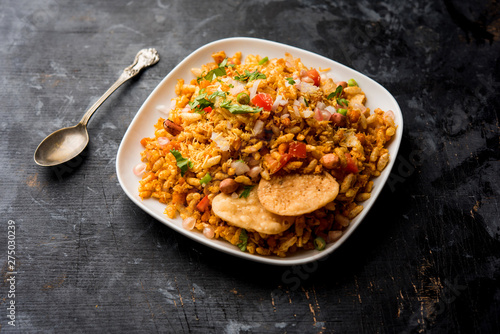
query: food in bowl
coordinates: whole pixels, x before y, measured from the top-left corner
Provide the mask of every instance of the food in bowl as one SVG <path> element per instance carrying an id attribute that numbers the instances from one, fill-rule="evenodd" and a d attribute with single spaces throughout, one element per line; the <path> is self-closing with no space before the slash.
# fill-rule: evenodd
<path id="1" fill-rule="evenodd" d="M 286 256 L 299 250 L 324 249 L 326 244 L 338 240 L 352 219 L 363 210 L 362 202 L 369 198 L 373 184 L 372 178 L 377 177 L 389 161 L 388 143 L 396 132 L 393 112 L 379 109 L 372 111 L 365 107 L 366 95 L 355 80 L 335 81 L 328 69 L 306 67 L 299 59 L 287 54 L 282 58 L 269 59 L 258 55 L 247 55 L 243 63 L 239 52 L 229 57 L 223 51 L 212 54 L 213 62 L 192 69 L 193 77 L 188 84 L 182 79 L 178 80 L 168 117 L 159 119 L 154 126 L 154 135 L 141 139 L 144 150 L 134 172 L 143 176 L 138 185 L 141 199 L 154 198 L 166 204 L 165 214 L 172 219 L 179 215 L 183 220 L 183 228 L 202 232 L 207 238 L 223 239 L 251 254 Z"/>

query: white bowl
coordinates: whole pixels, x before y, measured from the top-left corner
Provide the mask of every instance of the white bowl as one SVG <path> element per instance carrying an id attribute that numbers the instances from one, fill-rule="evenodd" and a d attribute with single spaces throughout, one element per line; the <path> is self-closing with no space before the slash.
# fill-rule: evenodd
<path id="1" fill-rule="evenodd" d="M 187 57 L 168 74 L 153 91 L 141 107 L 132 121 L 123 138 L 118 151 L 116 162 L 117 175 L 121 186 L 130 199 L 142 209 L 156 219 L 176 231 L 200 243 L 229 254 L 250 260 L 273 265 L 296 265 L 320 259 L 330 254 L 340 246 L 353 232 L 367 214 L 377 198 L 388 178 L 398 152 L 403 132 L 403 119 L 401 111 L 394 97 L 382 86 L 368 77 L 348 67 L 319 55 L 294 47 L 270 41 L 253 38 L 227 38 L 210 43 L 200 48 Z M 171 99 L 175 97 L 174 88 L 178 79 L 182 78 L 188 83 L 193 77 L 190 71 L 192 67 L 199 67 L 203 64 L 212 61 L 211 54 L 223 50 L 229 57 L 240 50 L 244 56 L 251 54 L 272 58 L 283 58 L 286 52 L 301 59 L 305 66 L 324 69 L 329 68 L 334 80 L 341 80 L 345 81 L 351 78 L 355 79 L 367 96 L 367 106 L 372 110 L 378 107 L 385 111 L 392 110 L 395 116 L 395 121 L 398 127 L 396 134 L 388 146 L 391 158 L 390 162 L 380 176 L 373 179 L 374 185 L 371 198 L 362 203 L 364 210 L 354 219 L 338 241 L 328 244 L 324 250 L 320 251 L 315 250 L 301 251 L 286 257 L 252 255 L 223 240 L 208 239 L 196 230 L 190 231 L 183 228 L 181 218 L 170 219 L 164 214 L 165 204 L 160 203 L 155 199 L 141 200 L 138 194 L 139 177 L 133 174 L 133 169 L 140 161 L 140 152 L 144 149 L 140 143 L 141 138 L 153 136 L 154 126 L 160 116 L 166 119 L 166 115 L 158 111 L 157 106 L 162 105 L 169 107 Z"/>

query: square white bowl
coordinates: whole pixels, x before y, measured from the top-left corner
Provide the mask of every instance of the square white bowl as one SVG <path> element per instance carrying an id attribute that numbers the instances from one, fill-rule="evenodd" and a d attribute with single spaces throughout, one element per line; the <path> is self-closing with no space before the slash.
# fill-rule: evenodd
<path id="1" fill-rule="evenodd" d="M 398 152 L 403 132 L 403 117 L 397 101 L 385 88 L 370 78 L 348 67 L 322 56 L 294 47 L 283 44 L 255 38 L 227 38 L 210 43 L 195 51 L 174 68 L 159 84 L 153 91 L 141 107 L 129 126 L 122 140 L 117 155 L 116 164 L 117 176 L 120 184 L 130 199 L 142 209 L 156 219 L 176 231 L 192 239 L 210 247 L 229 254 L 250 260 L 273 265 L 297 265 L 317 260 L 330 254 L 340 246 L 353 232 L 357 228 L 376 200 L 388 178 Z M 140 178 L 133 173 L 133 169 L 140 161 L 140 154 L 144 149 L 140 142 L 141 138 L 153 136 L 154 127 L 159 117 L 167 117 L 156 109 L 159 105 L 170 106 L 171 99 L 175 97 L 174 89 L 178 79 L 182 78 L 187 82 L 194 78 L 190 70 L 194 67 L 199 67 L 203 64 L 212 61 L 211 54 L 223 50 L 229 57 L 241 50 L 243 59 L 250 54 L 273 58 L 283 58 L 289 52 L 293 57 L 301 59 L 305 66 L 325 69 L 330 67 L 330 73 L 335 81 L 345 81 L 351 78 L 355 79 L 367 96 L 367 106 L 372 110 L 379 108 L 385 111 L 392 110 L 395 116 L 395 121 L 398 128 L 395 136 L 388 146 L 391 160 L 380 176 L 373 179 L 374 183 L 371 198 L 363 202 L 364 210 L 354 219 L 338 241 L 328 244 L 324 250 L 320 251 L 314 250 L 300 251 L 285 258 L 274 256 L 253 255 L 247 252 L 243 252 L 237 247 L 224 240 L 208 239 L 195 229 L 191 231 L 184 229 L 180 218 L 170 219 L 164 214 L 165 205 L 154 199 L 141 200 L 138 194 L 138 187 Z"/>

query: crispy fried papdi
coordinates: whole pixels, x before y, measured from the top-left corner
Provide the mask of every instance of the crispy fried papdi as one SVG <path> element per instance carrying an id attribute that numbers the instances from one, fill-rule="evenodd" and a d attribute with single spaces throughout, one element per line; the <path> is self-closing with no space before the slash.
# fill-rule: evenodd
<path id="1" fill-rule="evenodd" d="M 235 226 L 251 231 L 268 234 L 278 234 L 288 229 L 294 221 L 296 217 L 284 217 L 271 213 L 264 208 L 259 201 L 256 188 L 253 188 L 247 198 L 234 198 L 230 195 L 222 193 L 214 197 L 212 201 L 212 209 L 217 216 Z"/>
<path id="2" fill-rule="evenodd" d="M 319 175 L 301 174 L 290 174 L 282 176 L 274 176 L 269 181 L 262 178 L 259 184 L 258 191 L 258 197 L 263 206 L 269 211 L 276 214 L 284 216 L 296 216 L 312 212 L 324 206 L 335 199 L 339 191 L 339 186 L 335 179 L 328 173 L 324 173 Z"/>

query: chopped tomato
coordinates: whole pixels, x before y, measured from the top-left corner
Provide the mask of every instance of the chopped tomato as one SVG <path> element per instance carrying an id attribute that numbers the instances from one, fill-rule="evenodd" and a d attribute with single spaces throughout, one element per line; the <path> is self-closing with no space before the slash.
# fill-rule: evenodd
<path id="1" fill-rule="evenodd" d="M 306 144 L 301 142 L 293 142 L 289 144 L 289 148 L 288 153 L 292 156 L 299 159 L 306 158 L 307 154 L 306 149 Z"/>
<path id="2" fill-rule="evenodd" d="M 196 208 L 201 212 L 203 212 L 207 211 L 210 203 L 209 200 L 208 195 L 207 195 L 197 204 Z"/>
<path id="3" fill-rule="evenodd" d="M 351 156 L 349 153 L 345 153 L 345 156 L 347 160 L 347 164 L 345 168 L 346 171 L 350 173 L 358 173 L 359 171 L 356 162 Z"/>
<path id="4" fill-rule="evenodd" d="M 212 111 L 212 107 L 210 106 L 207 107 L 202 110 L 207 113 L 210 113 Z"/>
<path id="5" fill-rule="evenodd" d="M 314 81 L 314 85 L 317 86 L 319 86 L 321 81 L 321 79 L 320 75 L 316 69 L 312 69 L 308 71 L 307 70 L 306 75 Z"/>
<path id="6" fill-rule="evenodd" d="M 271 111 L 273 103 L 273 99 L 271 95 L 270 94 L 262 93 L 258 93 L 251 101 L 252 103 L 258 107 L 260 107 L 267 111 Z"/>
<path id="7" fill-rule="evenodd" d="M 273 164 L 270 167 L 270 173 L 273 174 L 277 172 L 287 164 L 293 157 L 292 155 L 287 153 L 288 154 L 281 155 L 279 160 L 275 160 Z"/>

